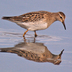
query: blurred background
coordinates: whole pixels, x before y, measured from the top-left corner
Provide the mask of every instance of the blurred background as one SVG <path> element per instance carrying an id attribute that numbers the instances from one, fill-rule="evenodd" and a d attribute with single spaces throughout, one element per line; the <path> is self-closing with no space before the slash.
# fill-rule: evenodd
<path id="1" fill-rule="evenodd" d="M 56 71 L 54 72 L 72 72 L 72 0 L 0 0 L 0 44 L 0 48 L 12 47 L 16 44 L 20 42 L 24 42 L 23 41 L 22 35 L 26 30 L 20 27 L 16 24 L 12 22 L 6 21 L 1 19 L 4 16 L 17 16 L 28 12 L 37 11 L 43 10 L 51 12 L 56 12 L 61 11 L 65 13 L 66 17 L 65 22 L 66 26 L 66 30 L 64 30 L 64 28 L 61 22 L 58 21 L 53 23 L 49 28 L 45 30 L 37 31 L 37 34 L 40 35 L 46 35 L 52 37 L 52 39 L 46 38 L 41 37 L 43 38 L 36 38 L 40 43 L 44 43 L 51 52 L 55 54 L 59 54 L 62 49 L 65 49 L 64 54 L 62 56 L 62 63 L 58 66 L 54 65 L 50 63 L 39 63 L 27 60 L 23 58 L 19 57 L 15 54 L 5 53 L 0 53 L 0 71 L 3 72 L 25 72 L 23 71 L 28 72 L 48 72 L 48 71 L 52 72 Z M 26 34 L 33 34 L 35 33 L 30 31 Z M 14 36 L 10 33 L 17 33 L 16 36 Z M 20 37 L 17 36 L 19 35 Z M 6 34 L 7 33 L 9 34 Z"/>

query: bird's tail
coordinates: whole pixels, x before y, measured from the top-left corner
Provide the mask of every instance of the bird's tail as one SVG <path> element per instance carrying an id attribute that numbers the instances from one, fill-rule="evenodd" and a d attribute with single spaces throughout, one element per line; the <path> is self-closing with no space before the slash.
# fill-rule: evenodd
<path id="1" fill-rule="evenodd" d="M 13 17 L 3 17 L 1 18 L 5 20 L 9 20 Z"/>
<path id="2" fill-rule="evenodd" d="M 7 52 L 7 49 L 3 48 L 5 49 L 1 48 L 0 47 L 0 52 Z"/>
<path id="3" fill-rule="evenodd" d="M 14 48 L 10 47 L 8 48 L 0 48 L 0 52 L 8 52 L 12 50 Z"/>

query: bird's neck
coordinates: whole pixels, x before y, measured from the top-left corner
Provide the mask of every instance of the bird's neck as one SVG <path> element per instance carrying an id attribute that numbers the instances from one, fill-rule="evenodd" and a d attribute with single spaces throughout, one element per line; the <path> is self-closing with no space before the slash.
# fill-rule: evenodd
<path id="1" fill-rule="evenodd" d="M 57 13 L 51 13 L 49 20 L 50 25 L 51 24 L 56 21 L 57 21 Z"/>

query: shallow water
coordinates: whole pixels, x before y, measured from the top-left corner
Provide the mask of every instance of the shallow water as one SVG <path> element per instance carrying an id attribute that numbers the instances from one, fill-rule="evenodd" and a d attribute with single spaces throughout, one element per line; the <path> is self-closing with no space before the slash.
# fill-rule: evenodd
<path id="1" fill-rule="evenodd" d="M 26 36 L 26 40 L 25 42 L 22 36 L 22 33 L 18 31 L 16 33 L 14 30 L 2 29 L 1 27 L 0 32 L 0 50 L 1 52 L 1 48 L 5 51 L 0 53 L 0 63 L 1 61 L 0 66 L 2 70 L 3 67 L 6 71 L 7 68 L 7 71 L 11 71 L 9 70 L 14 71 L 12 70 L 16 71 L 19 69 L 23 69 L 22 68 L 26 70 L 24 71 L 28 71 L 27 68 L 31 71 L 32 70 L 42 71 L 42 70 L 46 69 L 46 71 L 47 71 L 49 67 L 54 68 L 61 68 L 62 70 L 63 66 L 65 68 L 71 69 L 72 65 L 72 58 L 71 54 L 72 54 L 71 48 L 68 48 L 69 44 L 70 45 L 72 44 L 67 41 L 71 38 L 65 37 L 54 36 L 44 35 L 38 35 L 38 37 L 34 38 L 33 34 L 31 34 L 27 33 Z M 55 61 L 57 61 L 57 57 L 56 59 L 50 57 L 51 55 L 49 52 L 53 53 L 52 54 L 57 55 L 59 55 L 60 53 L 64 48 L 64 53 L 62 55 L 60 61 L 62 62 L 57 65 L 59 66 L 55 66 L 54 60 Z M 49 55 L 47 59 L 49 59 L 52 61 L 46 61 L 45 60 L 42 54 L 44 53 L 46 54 L 44 48 L 45 50 L 45 47 L 49 50 L 48 55 Z M 33 55 L 34 55 L 42 56 L 39 58 L 43 58 L 38 60 L 36 58 L 34 59 L 29 56 L 28 56 L 28 52 L 32 52 L 29 55 L 33 53 Z M 27 52 L 23 54 L 22 53 L 23 51 Z M 24 50 L 21 52 L 19 51 Z M 7 51 L 4 50 L 8 49 L 7 50 Z M 18 68 L 18 69 L 14 69 L 17 68 Z M 26 57 L 27 55 L 28 57 Z M 33 57 L 35 56 L 33 56 L 31 56 Z M 42 61 L 43 59 L 44 61 Z M 53 61 L 53 65 L 52 63 Z M 42 53 L 41 52 L 42 50 Z"/>
<path id="2" fill-rule="evenodd" d="M 26 35 L 25 37 L 26 41 L 24 40 L 22 36 L 25 31 L 25 30 L 18 26 L 14 23 L 2 20 L 1 18 L 0 22 L 0 51 L 3 51 L 1 52 L 0 53 L 0 71 L 3 72 L 45 72 L 43 71 L 48 72 L 72 72 L 72 23 L 71 25 L 72 19 L 72 4 L 71 6 L 72 1 L 67 1 L 63 0 L 57 1 L 59 0 L 54 1 L 50 0 L 39 1 L 41 0 L 33 1 L 29 1 L 25 0 L 21 2 L 21 1 L 18 0 L 17 2 L 14 0 L 10 1 L 8 0 L 6 1 L 2 0 L 0 4 L 0 18 L 5 15 L 10 16 L 22 14 L 26 12 L 42 10 L 51 11 L 53 12 L 62 11 L 66 14 L 66 18 L 65 22 L 67 30 L 64 30 L 61 22 L 56 22 L 52 24 L 49 28 L 45 30 L 37 31 L 38 37 L 34 38 L 34 32 L 29 31 Z M 61 56 L 61 59 L 59 59 L 59 55 L 63 49 L 65 49 L 64 50 Z M 42 4 L 39 4 L 40 3 Z"/>

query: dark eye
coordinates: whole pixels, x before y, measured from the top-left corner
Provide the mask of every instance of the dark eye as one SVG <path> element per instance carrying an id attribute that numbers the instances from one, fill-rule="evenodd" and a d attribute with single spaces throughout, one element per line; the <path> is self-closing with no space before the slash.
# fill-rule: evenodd
<path id="1" fill-rule="evenodd" d="M 60 18 L 62 19 L 61 15 Z"/>

